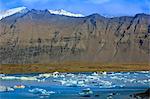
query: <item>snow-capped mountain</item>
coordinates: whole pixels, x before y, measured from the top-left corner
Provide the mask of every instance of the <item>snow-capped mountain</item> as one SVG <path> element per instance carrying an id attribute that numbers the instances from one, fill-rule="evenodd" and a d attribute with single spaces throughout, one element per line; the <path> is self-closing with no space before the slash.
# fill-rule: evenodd
<path id="1" fill-rule="evenodd" d="M 17 7 L 19 8 L 15 8 L 3 11 L 0 11 L 0 21 L 1 19 L 14 14 L 19 13 L 24 13 L 28 11 L 29 10 L 25 7 Z"/>
<path id="2" fill-rule="evenodd" d="M 25 12 L 30 11 L 25 7 L 17 7 L 19 8 L 15 8 L 3 11 L 0 11 L 0 21 L 1 19 L 14 14 L 19 13 L 27 13 Z M 60 10 L 50 10 L 48 11 L 52 14 L 64 15 L 66 16 L 79 17 L 85 17 L 81 14 L 76 14 L 66 11 L 62 9 Z"/>
<path id="3" fill-rule="evenodd" d="M 66 11 L 62 9 L 60 10 L 50 10 L 48 11 L 52 14 L 64 15 L 66 16 L 79 17 L 84 17 L 84 15 L 80 14 L 76 14 Z"/>

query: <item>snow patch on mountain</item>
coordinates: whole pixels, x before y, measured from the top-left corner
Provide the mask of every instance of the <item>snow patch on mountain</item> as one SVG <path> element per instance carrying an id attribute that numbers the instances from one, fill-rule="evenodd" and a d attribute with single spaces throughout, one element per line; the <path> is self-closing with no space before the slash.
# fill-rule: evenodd
<path id="1" fill-rule="evenodd" d="M 15 8 L 3 11 L 0 11 L 0 20 L 11 15 L 18 13 L 22 13 L 27 12 L 27 8 L 25 7 L 17 7 L 19 8 Z"/>
<path id="2" fill-rule="evenodd" d="M 48 11 L 52 14 L 55 14 L 67 16 L 78 17 L 84 17 L 84 15 L 80 14 L 76 14 L 66 11 L 62 9 L 60 10 L 50 10 Z"/>
<path id="3" fill-rule="evenodd" d="M 29 11 L 26 7 L 17 7 L 19 8 L 15 8 L 3 11 L 0 11 L 0 20 L 4 18 L 12 15 L 18 13 L 25 13 Z M 85 17 L 81 14 L 76 14 L 66 11 L 62 9 L 60 10 L 49 10 L 50 13 L 53 14 L 61 15 L 75 17 Z"/>

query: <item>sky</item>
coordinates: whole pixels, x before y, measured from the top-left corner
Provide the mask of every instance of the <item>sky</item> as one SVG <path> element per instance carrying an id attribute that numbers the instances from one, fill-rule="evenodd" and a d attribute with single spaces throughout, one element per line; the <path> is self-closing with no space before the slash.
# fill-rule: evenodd
<path id="1" fill-rule="evenodd" d="M 150 0 L 0 0 L 0 11 L 9 9 L 13 8 L 20 7 L 24 6 L 30 9 L 41 9 L 39 10 L 47 9 L 56 10 L 60 9 L 64 9 L 64 10 L 76 13 L 79 13 L 85 15 L 89 15 L 95 13 L 102 14 L 100 15 L 113 16 L 125 16 L 127 15 L 132 16 L 138 13 L 143 13 L 150 14 Z"/>

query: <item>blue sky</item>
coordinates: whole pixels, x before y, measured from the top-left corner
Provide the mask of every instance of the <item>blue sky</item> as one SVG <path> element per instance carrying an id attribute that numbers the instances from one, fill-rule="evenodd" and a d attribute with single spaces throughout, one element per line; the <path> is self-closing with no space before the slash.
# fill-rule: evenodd
<path id="1" fill-rule="evenodd" d="M 62 9 L 76 13 L 80 13 L 84 15 L 88 15 L 94 13 L 98 13 L 103 15 L 114 16 L 132 15 L 134 15 L 138 13 L 145 13 L 150 14 L 150 0 L 0 0 L 0 10 L 6 10 L 12 8 L 23 6 L 24 6 L 30 9 L 51 9 L 53 10 Z"/>

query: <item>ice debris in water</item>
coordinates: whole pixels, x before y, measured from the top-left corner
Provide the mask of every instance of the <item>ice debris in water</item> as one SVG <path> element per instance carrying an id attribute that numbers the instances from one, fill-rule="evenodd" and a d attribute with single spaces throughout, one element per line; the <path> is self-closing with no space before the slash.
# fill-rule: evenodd
<path id="1" fill-rule="evenodd" d="M 52 72 L 54 73 L 49 73 L 39 74 L 38 78 L 47 78 L 51 77 L 56 78 L 61 77 L 65 77 L 62 73 L 56 72 Z"/>
<path id="2" fill-rule="evenodd" d="M 4 77 L 6 75 L 4 74 L 0 74 L 0 77 Z"/>
<path id="3" fill-rule="evenodd" d="M 44 96 L 48 96 L 55 93 L 54 91 L 48 91 L 44 89 L 36 88 L 32 89 L 29 89 L 29 93 L 30 91 L 31 93 L 40 95 Z"/>
<path id="4" fill-rule="evenodd" d="M 10 87 L 4 86 L 0 86 L 0 92 L 3 92 L 14 91 L 14 89 Z"/>
<path id="5" fill-rule="evenodd" d="M 128 86 L 129 82 L 131 84 L 132 82 L 132 85 L 138 83 L 146 85 L 150 80 L 148 76 L 148 74 L 149 72 L 144 71 L 142 72 L 109 72 L 102 72 L 84 73 L 58 73 L 60 72 L 49 73 L 39 74 L 35 76 L 14 76 L 0 75 L 0 79 L 5 80 L 31 80 L 41 82 L 41 83 L 46 81 L 50 83 L 58 84 L 63 86 L 72 87 L 89 87 L 93 86 L 103 88 L 123 87 Z M 143 72 L 147 74 L 145 74 L 145 78 L 139 79 L 139 74 L 143 73 Z"/>
<path id="6" fill-rule="evenodd" d="M 91 97 L 92 94 L 93 96 L 93 91 L 89 88 L 85 88 L 87 89 L 83 89 L 82 92 L 81 92 L 78 94 L 82 97 Z"/>
<path id="7" fill-rule="evenodd" d="M 23 77 L 25 76 L 20 77 L 10 76 L 3 76 L 1 77 L 0 78 L 0 79 L 7 80 L 37 80 L 37 78 L 35 77 Z"/>
<path id="8" fill-rule="evenodd" d="M 38 74 L 40 75 L 37 77 L 42 78 L 42 77 L 47 78 L 52 77 L 52 74 L 50 73 L 46 73 L 42 74 Z"/>
<path id="9" fill-rule="evenodd" d="M 83 80 L 75 80 L 72 79 L 68 80 L 58 80 L 59 83 L 60 81 L 62 85 L 70 87 L 83 87 L 84 86 L 85 87 L 86 86 Z"/>

